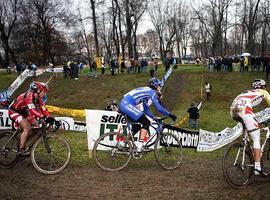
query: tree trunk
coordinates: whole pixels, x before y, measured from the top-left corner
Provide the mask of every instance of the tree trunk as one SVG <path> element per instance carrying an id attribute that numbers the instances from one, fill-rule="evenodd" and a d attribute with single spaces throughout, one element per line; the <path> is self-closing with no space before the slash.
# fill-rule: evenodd
<path id="1" fill-rule="evenodd" d="M 96 57 L 99 57 L 100 56 L 99 47 L 98 37 L 97 28 L 96 16 L 95 7 L 95 2 L 94 0 L 90 0 L 92 13 L 93 26 L 94 32 L 95 47 L 96 49 Z"/>
<path id="2" fill-rule="evenodd" d="M 132 32 L 132 24 L 130 12 L 129 7 L 129 0 L 125 0 L 125 4 L 126 8 L 125 6 L 126 12 L 126 30 L 127 36 L 128 50 L 129 58 L 132 58 L 133 56 L 132 40 L 132 36 L 131 38 Z"/>

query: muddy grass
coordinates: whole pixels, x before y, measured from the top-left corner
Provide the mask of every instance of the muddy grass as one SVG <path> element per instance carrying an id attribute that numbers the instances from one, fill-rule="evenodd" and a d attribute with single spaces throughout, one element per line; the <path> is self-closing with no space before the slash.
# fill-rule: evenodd
<path id="1" fill-rule="evenodd" d="M 27 199 L 46 199 L 50 200 L 57 199 L 160 199 L 205 199 L 209 200 L 222 199 L 259 199 L 270 199 L 269 184 L 270 186 L 270 178 L 259 178 L 253 179 L 252 183 L 245 189 L 232 189 L 223 179 L 221 167 L 221 160 L 213 159 L 214 160 L 200 158 L 198 152 L 198 158 L 189 159 L 185 158 L 183 165 L 177 169 L 172 171 L 168 171 L 164 170 L 154 161 L 147 166 L 141 166 L 139 161 L 134 161 L 127 168 L 119 172 L 112 173 L 103 171 L 93 164 L 88 166 L 78 167 L 70 166 L 58 175 L 51 176 L 39 174 L 32 166 L 30 160 L 26 160 L 20 163 L 12 169 L 0 169 L 0 199 L 8 200 Z"/>

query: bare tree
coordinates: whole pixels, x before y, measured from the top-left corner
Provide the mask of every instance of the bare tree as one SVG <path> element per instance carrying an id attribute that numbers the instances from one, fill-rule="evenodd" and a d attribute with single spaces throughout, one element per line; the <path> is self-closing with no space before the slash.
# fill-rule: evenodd
<path id="1" fill-rule="evenodd" d="M 18 4 L 18 0 L 12 0 L 8 1 L 4 0 L 0 0 L 0 31 L 1 39 L 5 54 L 5 61 L 8 65 L 10 61 L 9 56 L 11 55 L 13 61 L 16 63 L 16 58 L 11 46 L 10 45 L 10 39 L 12 32 L 14 29 L 17 19 Z"/>
<path id="2" fill-rule="evenodd" d="M 207 32 L 211 38 L 212 44 L 212 55 L 223 55 L 223 33 L 227 30 L 228 26 L 224 26 L 225 16 L 227 10 L 232 0 L 209 0 L 208 4 L 203 4 L 202 8 L 197 9 L 193 8 L 198 20 L 202 23 L 203 27 Z"/>

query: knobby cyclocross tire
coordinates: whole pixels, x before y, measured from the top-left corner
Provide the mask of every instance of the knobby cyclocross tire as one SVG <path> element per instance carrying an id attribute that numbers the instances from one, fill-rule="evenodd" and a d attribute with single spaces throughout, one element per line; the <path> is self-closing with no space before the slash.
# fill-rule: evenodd
<path id="1" fill-rule="evenodd" d="M 157 139 L 154 146 L 154 151 L 155 157 L 158 163 L 165 169 L 170 170 L 175 169 L 180 166 L 181 162 L 182 162 L 183 156 L 182 146 L 179 140 L 174 134 L 165 132 L 165 133 L 160 134 Z"/>
<path id="2" fill-rule="evenodd" d="M 18 157 L 17 154 L 19 150 L 19 140 L 16 134 L 10 141 L 10 137 L 12 136 L 13 132 L 11 131 L 4 131 L 0 133 L 0 165 L 5 168 L 10 168 L 14 166 L 18 161 Z M 6 147 L 4 150 L 4 145 L 6 145 Z M 7 144 L 8 140 L 10 142 Z"/>
<path id="3" fill-rule="evenodd" d="M 71 159 L 71 151 L 70 146 L 66 139 L 58 135 L 52 134 L 48 134 L 50 135 L 46 135 L 46 139 L 42 137 L 37 140 L 33 146 L 31 153 L 31 158 L 33 166 L 41 173 L 51 175 L 56 174 L 60 172 L 66 168 L 69 163 Z M 47 141 L 48 147 L 45 143 L 45 140 Z"/>
<path id="4" fill-rule="evenodd" d="M 132 146 L 131 142 L 124 137 L 120 136 L 121 139 L 116 139 L 119 138 L 119 133 L 115 132 L 110 132 L 102 135 L 98 138 L 94 145 L 93 150 L 93 157 L 97 165 L 104 170 L 109 171 L 116 171 L 124 169 L 128 164 L 132 156 Z M 119 144 L 119 140 L 123 141 L 124 146 L 120 146 Z"/>
<path id="5" fill-rule="evenodd" d="M 231 187 L 236 188 L 243 188 L 247 186 L 250 183 L 252 174 L 253 174 L 254 169 L 254 165 L 252 153 L 250 148 L 248 147 L 247 146 L 244 153 L 243 144 L 239 142 L 237 143 L 233 143 L 229 145 L 224 154 L 222 162 L 222 168 L 224 177 L 227 182 Z M 243 159 L 243 155 L 245 155 L 244 158 L 244 162 Z"/>
<path id="6" fill-rule="evenodd" d="M 268 144 L 267 144 L 262 155 L 262 157 L 261 161 L 263 169 L 265 172 L 270 173 L 270 145 Z"/>

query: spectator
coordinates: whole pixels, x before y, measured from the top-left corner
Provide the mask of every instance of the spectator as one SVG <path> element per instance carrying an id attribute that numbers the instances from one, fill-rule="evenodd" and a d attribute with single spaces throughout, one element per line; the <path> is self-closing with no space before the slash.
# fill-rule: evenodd
<path id="1" fill-rule="evenodd" d="M 157 58 L 154 59 L 155 71 L 159 70 L 158 69 L 158 63 Z"/>
<path id="2" fill-rule="evenodd" d="M 199 127 L 199 111 L 197 107 L 194 103 L 191 103 L 191 107 L 186 111 L 189 113 L 189 128 L 194 129 L 198 129 Z"/>
<path id="3" fill-rule="evenodd" d="M 85 64 L 81 63 L 79 65 L 79 73 L 81 73 L 84 67 L 84 65 Z"/>
<path id="4" fill-rule="evenodd" d="M 240 72 L 244 72 L 244 58 L 242 56 L 240 59 Z"/>
<path id="5" fill-rule="evenodd" d="M 68 72 L 68 67 L 66 63 L 64 63 L 63 68 L 63 73 L 65 80 L 67 78 Z"/>
<path id="6" fill-rule="evenodd" d="M 126 70 L 127 74 L 130 74 L 131 68 L 131 63 L 130 59 L 127 59 L 125 63 L 125 64 L 127 71 Z"/>
<path id="7" fill-rule="evenodd" d="M 112 59 L 110 63 L 110 71 L 112 76 L 114 76 L 115 68 L 115 59 Z"/>
<path id="8" fill-rule="evenodd" d="M 150 76 L 151 78 L 155 77 L 155 71 L 154 66 L 155 68 L 154 64 L 155 66 L 154 61 L 154 60 L 152 57 L 152 59 L 149 63 L 149 70 L 150 68 L 149 73 L 150 71 Z"/>
<path id="9" fill-rule="evenodd" d="M 206 82 L 205 82 L 204 86 L 205 88 L 207 101 L 209 101 L 211 96 L 211 91 L 212 87 L 210 83 Z"/>
<path id="10" fill-rule="evenodd" d="M 120 63 L 121 71 L 122 75 L 124 72 L 125 67 L 126 69 L 125 60 L 122 60 L 121 65 Z"/>
<path id="11" fill-rule="evenodd" d="M 91 72 L 90 76 L 92 76 L 96 78 L 97 76 L 97 70 L 96 72 L 97 68 L 96 62 L 97 61 L 93 60 L 90 66 L 90 74 Z"/>
<path id="12" fill-rule="evenodd" d="M 112 101 L 111 108 L 112 111 L 117 111 L 118 113 L 118 105 L 116 100 L 115 99 Z"/>
<path id="13" fill-rule="evenodd" d="M 163 63 L 165 67 L 165 72 L 167 72 L 169 68 L 169 61 L 167 57 L 168 56 L 165 56 L 163 62 Z"/>
<path id="14" fill-rule="evenodd" d="M 247 73 L 249 69 L 248 70 L 249 66 L 249 62 L 247 57 L 245 57 L 244 60 L 244 69 Z"/>
<path id="15" fill-rule="evenodd" d="M 115 70 L 117 74 L 119 74 L 119 70 L 120 72 L 119 67 L 118 59 L 117 58 L 114 60 L 115 64 Z"/>
<path id="16" fill-rule="evenodd" d="M 107 102 L 107 104 L 105 108 L 105 110 L 109 111 L 113 111 L 111 110 L 111 106 L 110 102 Z"/>
<path id="17" fill-rule="evenodd" d="M 78 80 L 79 69 L 78 62 L 74 62 L 74 80 Z"/>
<path id="18" fill-rule="evenodd" d="M 17 63 L 16 66 L 16 70 L 18 77 L 20 75 L 22 71 L 22 67 L 21 63 Z"/>
<path id="19" fill-rule="evenodd" d="M 102 74 L 100 75 L 104 76 L 106 67 L 104 63 L 102 61 L 101 71 L 102 69 Z"/>
<path id="20" fill-rule="evenodd" d="M 270 58 L 269 57 L 265 57 L 264 63 L 266 66 L 265 70 L 266 72 L 266 79 L 268 83 L 269 74 L 270 72 Z"/>
<path id="21" fill-rule="evenodd" d="M 70 65 L 70 69 L 71 71 L 70 75 L 73 80 L 75 73 L 75 65 L 73 61 L 71 61 L 69 65 Z"/>

